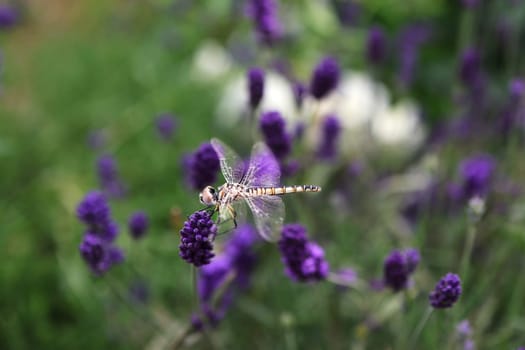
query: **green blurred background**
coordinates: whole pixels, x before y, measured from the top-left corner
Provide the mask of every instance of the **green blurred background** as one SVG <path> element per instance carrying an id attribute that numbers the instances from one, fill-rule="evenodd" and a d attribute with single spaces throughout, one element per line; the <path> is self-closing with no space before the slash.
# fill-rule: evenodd
<path id="1" fill-rule="evenodd" d="M 212 39 L 228 47 L 238 40 L 250 50 L 251 26 L 236 1 L 46 1 L 19 1 L 20 21 L 14 29 L 0 33 L 0 48 L 3 54 L 0 105 L 0 349 L 166 348 L 188 323 L 194 304 L 191 268 L 178 257 L 179 221 L 199 208 L 197 195 L 186 186 L 181 171 L 181 156 L 213 136 L 233 140 L 236 131 L 222 129 L 214 116 L 221 89 L 228 77 L 201 81 L 192 74 L 194 54 L 204 41 Z M 248 294 L 241 296 L 220 326 L 205 337 L 195 337 L 188 345 L 200 348 L 373 349 L 402 348 L 426 309 L 426 293 L 442 274 L 458 266 L 467 224 L 464 215 L 444 223 L 443 218 L 425 220 L 417 227 L 417 236 L 401 237 L 387 234 L 397 201 L 388 202 L 370 192 L 359 208 L 316 233 L 333 267 L 354 266 L 364 279 L 381 278 L 383 258 L 389 250 L 403 245 L 419 247 L 425 261 L 416 278 L 419 289 L 400 296 L 384 292 L 369 296 L 366 290 L 343 292 L 328 283 L 313 286 L 295 284 L 285 276 L 276 247 L 262 244 L 258 249 L 261 261 Z M 420 349 L 454 348 L 453 325 L 466 317 L 475 324 L 478 349 L 512 349 L 525 342 L 525 279 L 518 277 L 525 266 L 524 203 L 517 200 L 510 215 L 491 217 L 484 223 L 476 262 L 460 305 L 449 313 L 435 314 L 422 334 Z M 461 35 L 469 35 L 461 10 L 456 2 L 415 0 L 403 5 L 395 1 L 362 1 L 364 23 L 379 22 L 394 33 L 405 23 L 421 19 L 445 24 L 436 44 L 421 55 L 422 72 L 411 90 L 396 89 L 388 67 L 381 77 L 393 90 L 393 96 L 414 96 L 425 108 L 428 126 L 453 117 L 454 111 L 450 91 L 458 88 L 452 83 Z M 75 215 L 76 206 L 86 192 L 98 186 L 95 168 L 97 154 L 87 147 L 87 136 L 94 130 L 103 130 L 107 138 L 107 151 L 117 159 L 119 172 L 130 191 L 125 199 L 112 202 L 112 212 L 123 229 L 117 243 L 126 251 L 126 261 L 101 278 L 93 277 L 77 252 L 83 230 Z M 365 29 L 343 29 L 327 1 L 283 1 L 280 9 L 302 25 L 292 44 L 279 48 L 279 57 L 287 57 L 300 77 L 307 80 L 314 62 L 326 52 L 336 53 L 345 67 L 367 69 L 364 53 Z M 502 153 L 501 166 L 515 180 L 523 179 L 522 146 L 503 148 L 498 142 L 489 146 L 491 151 Z M 144 241 L 134 242 L 125 231 L 126 218 L 136 209 L 144 209 L 150 217 L 151 229 Z M 179 121 L 174 139 L 168 143 L 158 140 L 153 119 L 161 113 L 173 113 Z M 452 174 L 463 151 L 477 147 L 457 142 L 439 152 L 446 174 Z M 290 218 L 305 219 L 324 205 L 307 199 L 290 203 Z M 267 63 L 268 52 L 256 50 L 256 54 L 237 64 L 228 74 L 242 74 L 248 66 Z M 134 301 L 129 290 L 134 283 L 146 283 L 149 293 L 148 303 Z M 509 75 L 495 66 L 494 91 L 500 91 Z M 180 210 L 181 219 L 169 217 L 173 208 Z M 300 213 L 305 202 L 312 212 Z M 370 325 L 371 314 L 381 326 Z M 330 213 L 320 214 L 329 221 Z"/>

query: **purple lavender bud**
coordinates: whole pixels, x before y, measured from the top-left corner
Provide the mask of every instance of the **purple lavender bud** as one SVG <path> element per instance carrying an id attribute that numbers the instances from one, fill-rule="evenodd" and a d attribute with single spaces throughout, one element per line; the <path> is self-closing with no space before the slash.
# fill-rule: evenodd
<path id="1" fill-rule="evenodd" d="M 85 261 L 96 275 L 101 275 L 111 268 L 114 264 L 121 263 L 124 258 L 122 251 L 118 248 L 107 242 L 98 236 L 90 233 L 87 233 L 84 237 L 83 241 L 79 247 L 80 253 Z"/>
<path id="2" fill-rule="evenodd" d="M 319 100 L 327 96 L 330 92 L 336 88 L 339 82 L 340 76 L 340 70 L 338 62 L 334 58 L 330 57 L 325 57 L 319 62 L 314 70 L 311 78 L 310 87 L 310 92 L 313 97 Z"/>
<path id="3" fill-rule="evenodd" d="M 456 327 L 456 331 L 458 335 L 462 338 L 466 338 L 470 336 L 472 333 L 472 329 L 468 320 L 462 320 Z"/>
<path id="4" fill-rule="evenodd" d="M 256 263 L 256 257 L 253 248 L 254 244 L 258 241 L 258 236 L 254 229 L 251 225 L 242 225 L 237 228 L 226 244 L 225 249 L 225 254 L 229 257 L 232 266 L 235 270 L 236 274 L 235 281 L 236 288 L 244 289 L 249 286 L 252 273 Z"/>
<path id="5" fill-rule="evenodd" d="M 354 269 L 350 268 L 343 268 L 333 273 L 337 279 L 346 285 L 352 285 L 356 283 L 358 279 L 358 277 L 357 273 Z"/>
<path id="6" fill-rule="evenodd" d="M 131 215 L 128 221 L 128 228 L 131 235 L 134 239 L 138 239 L 143 237 L 147 230 L 149 225 L 149 221 L 147 215 L 141 211 L 137 211 Z"/>
<path id="7" fill-rule="evenodd" d="M 421 258 L 418 250 L 413 248 L 409 248 L 411 249 L 406 249 L 404 252 L 406 267 L 407 272 L 410 274 L 414 272 L 419 263 Z"/>
<path id="8" fill-rule="evenodd" d="M 116 161 L 112 156 L 108 155 L 103 155 L 98 158 L 97 163 L 97 169 L 100 185 L 105 194 L 112 198 L 117 198 L 122 197 L 125 193 L 125 188 L 120 180 L 117 169 Z"/>
<path id="9" fill-rule="evenodd" d="M 303 84 L 299 82 L 295 82 L 292 87 L 297 108 L 299 109 L 302 107 L 305 96 L 307 91 L 307 87 Z"/>
<path id="10" fill-rule="evenodd" d="M 183 163 L 185 169 L 186 179 L 194 190 L 201 190 L 206 186 L 212 184 L 216 181 L 218 172 L 220 168 L 219 160 L 217 154 L 210 143 L 202 143 L 196 151 L 185 159 Z"/>
<path id="11" fill-rule="evenodd" d="M 12 27 L 17 23 L 18 19 L 18 15 L 15 9 L 10 6 L 6 5 L 1 5 L 0 3 L 0 30 L 13 28 Z"/>
<path id="12" fill-rule="evenodd" d="M 320 159 L 329 160 L 333 159 L 337 154 L 337 146 L 339 137 L 341 133 L 341 127 L 339 119 L 335 115 L 331 115 L 324 118 L 322 125 L 322 134 L 320 144 L 317 151 L 317 154 Z"/>
<path id="13" fill-rule="evenodd" d="M 76 210 L 77 216 L 81 221 L 90 226 L 97 226 L 108 221 L 110 218 L 110 209 L 107 201 L 105 197 L 101 192 L 95 191 L 91 191 L 86 195 L 78 205 Z"/>
<path id="14" fill-rule="evenodd" d="M 344 0 L 340 1 L 334 2 L 335 11 L 337 16 L 338 16 L 339 20 L 342 25 L 350 27 L 356 25 L 360 16 L 362 11 L 360 3 L 353 0 Z"/>
<path id="15" fill-rule="evenodd" d="M 471 87 L 475 87 L 479 84 L 481 76 L 481 57 L 479 53 L 475 48 L 469 47 L 462 54 L 460 59 L 459 76 L 461 80 L 466 86 Z"/>
<path id="16" fill-rule="evenodd" d="M 213 249 L 213 241 L 217 232 L 217 228 L 209 213 L 205 211 L 197 211 L 190 216 L 180 231 L 181 239 L 181 243 L 179 246 L 179 255 L 187 262 L 196 266 L 197 267 L 209 264 L 214 255 L 212 251 Z"/>
<path id="17" fill-rule="evenodd" d="M 396 292 L 401 290 L 407 287 L 409 275 L 406 264 L 406 260 L 404 255 L 398 251 L 394 251 L 384 260 L 384 280 L 385 284 L 392 288 Z"/>
<path id="18" fill-rule="evenodd" d="M 247 15 L 253 20 L 258 41 L 262 44 L 270 46 L 282 37 L 282 31 L 283 33 L 282 25 L 278 18 L 278 14 L 277 3 L 273 0 L 248 0 L 247 11 Z"/>
<path id="19" fill-rule="evenodd" d="M 170 114 L 162 114 L 157 117 L 155 122 L 157 131 L 159 137 L 165 141 L 168 141 L 172 139 L 173 134 L 176 127 L 176 121 L 175 117 Z"/>
<path id="20" fill-rule="evenodd" d="M 429 300 L 432 307 L 440 309 L 443 308 L 448 308 L 452 306 L 457 302 L 462 292 L 461 281 L 458 275 L 452 273 L 448 273 L 439 281 L 435 287 L 434 291 L 431 292 L 429 296 Z"/>
<path id="21" fill-rule="evenodd" d="M 323 249 L 318 245 L 307 240 L 305 228 L 298 224 L 291 224 L 283 226 L 282 237 L 278 243 L 286 273 L 292 279 L 301 282 L 310 282 L 319 281 L 325 279 L 329 271 L 329 267 L 324 255 Z"/>
<path id="22" fill-rule="evenodd" d="M 520 78 L 515 78 L 510 82 L 509 86 L 509 90 L 511 97 L 512 98 L 517 100 L 518 99 L 522 98 L 525 94 L 525 80 L 524 80 Z"/>
<path id="23" fill-rule="evenodd" d="M 408 86 L 412 83 L 417 63 L 419 56 L 420 46 L 429 40 L 431 32 L 428 26 L 420 24 L 413 24 L 405 27 L 401 32 L 399 39 L 399 46 L 398 50 L 400 57 L 399 79 L 404 86 Z"/>
<path id="24" fill-rule="evenodd" d="M 136 280 L 130 285 L 129 290 L 129 296 L 132 301 L 136 303 L 146 304 L 148 301 L 150 297 L 150 293 L 149 289 L 147 285 L 144 281 L 138 280 Z"/>
<path id="25" fill-rule="evenodd" d="M 249 102 L 250 106 L 252 110 L 256 109 L 259 105 L 263 97 L 264 89 L 264 82 L 265 72 L 260 68 L 253 68 L 248 71 L 247 77 L 248 82 Z"/>
<path id="26" fill-rule="evenodd" d="M 465 8 L 470 9 L 474 8 L 479 4 L 479 0 L 462 0 L 462 4 Z"/>
<path id="27" fill-rule="evenodd" d="M 373 64 L 379 64 L 383 62 L 385 58 L 386 54 L 386 38 L 383 30 L 379 27 L 372 27 L 369 32 L 367 42 L 367 57 L 369 61 Z"/>
<path id="28" fill-rule="evenodd" d="M 106 136 L 103 130 L 95 130 L 91 132 L 90 132 L 87 138 L 87 143 L 89 147 L 93 150 L 99 150 L 103 148 L 106 144 L 107 143 Z"/>
<path id="29" fill-rule="evenodd" d="M 197 289 L 200 301 L 203 305 L 210 302 L 216 290 L 218 289 L 225 279 L 227 275 L 232 269 L 230 260 L 225 256 L 219 256 L 208 264 L 199 268 L 199 275 L 197 283 Z"/>
<path id="30" fill-rule="evenodd" d="M 495 173 L 496 163 L 494 159 L 490 156 L 482 153 L 481 155 L 473 156 L 462 161 L 460 165 L 460 173 L 462 180 L 461 186 L 462 194 L 464 199 L 469 199 L 475 196 L 486 196 L 491 186 L 494 173 Z"/>
<path id="31" fill-rule="evenodd" d="M 463 350 L 475 350 L 475 344 L 473 340 L 471 339 L 465 339 L 463 345 Z"/>
<path id="32" fill-rule="evenodd" d="M 288 156 L 291 150 L 291 136 L 286 131 L 285 126 L 285 122 L 279 112 L 275 111 L 271 111 L 263 114 L 260 119 L 260 128 L 263 134 L 264 140 L 276 158 L 280 160 Z"/>

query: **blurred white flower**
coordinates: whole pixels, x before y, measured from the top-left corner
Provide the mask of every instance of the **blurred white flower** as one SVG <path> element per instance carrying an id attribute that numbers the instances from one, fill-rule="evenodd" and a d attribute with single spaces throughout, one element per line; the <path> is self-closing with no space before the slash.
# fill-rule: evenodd
<path id="1" fill-rule="evenodd" d="M 394 105 L 385 107 L 378 111 L 371 122 L 371 133 L 376 142 L 381 146 L 388 146 L 386 147 L 396 146 L 395 150 L 403 150 L 412 149 L 418 147 L 424 139 L 425 131 L 420 119 L 420 113 L 419 109 L 414 102 L 407 100 L 403 100 Z"/>
<path id="2" fill-rule="evenodd" d="M 258 110 L 258 116 L 262 113 L 268 111 L 279 111 L 288 122 L 297 121 L 298 114 L 295 103 L 295 100 L 291 85 L 284 77 L 271 71 L 266 71 L 265 76 L 265 82 L 263 98 Z M 234 77 L 225 87 L 217 109 L 217 119 L 226 127 L 231 127 L 235 125 L 243 115 L 247 113 L 249 109 L 248 104 L 247 80 L 246 73 Z"/>
<path id="3" fill-rule="evenodd" d="M 213 41 L 206 41 L 195 52 L 193 60 L 192 75 L 196 80 L 207 81 L 214 80 L 223 76 L 230 71 L 233 65 L 232 59 L 228 52 L 220 45 Z"/>

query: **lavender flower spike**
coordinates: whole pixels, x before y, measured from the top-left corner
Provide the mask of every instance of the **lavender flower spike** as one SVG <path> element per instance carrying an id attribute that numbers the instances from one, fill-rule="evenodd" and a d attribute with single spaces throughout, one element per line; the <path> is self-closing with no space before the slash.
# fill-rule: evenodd
<path id="1" fill-rule="evenodd" d="M 313 97 L 319 100 L 327 96 L 330 92 L 336 88 L 339 82 L 340 78 L 340 68 L 338 62 L 334 58 L 330 57 L 325 57 L 318 63 L 312 75 L 310 83 L 310 92 Z"/>
<path id="2" fill-rule="evenodd" d="M 84 237 L 83 241 L 79 247 L 80 253 L 95 275 L 101 275 L 111 268 L 114 264 L 121 263 L 124 259 L 123 253 L 120 249 L 108 242 L 103 240 L 100 236 L 92 233 L 87 233 Z"/>
<path id="3" fill-rule="evenodd" d="M 247 74 L 249 98 L 249 103 L 252 110 L 256 109 L 259 105 L 263 97 L 264 89 L 264 70 L 256 67 L 249 70 Z"/>
<path id="4" fill-rule="evenodd" d="M 194 153 L 186 157 L 184 161 L 185 174 L 187 180 L 193 189 L 198 190 L 202 190 L 207 185 L 213 184 L 216 180 L 220 165 L 217 154 L 210 143 L 203 143 Z"/>
<path id="5" fill-rule="evenodd" d="M 329 267 L 324 255 L 323 249 L 315 243 L 307 241 L 306 232 L 304 227 L 298 224 L 290 224 L 283 227 L 281 240 L 278 243 L 282 256 L 282 260 L 286 267 L 286 274 L 295 281 L 304 282 L 311 282 L 323 280 L 327 277 L 329 271 Z"/>
<path id="6" fill-rule="evenodd" d="M 386 38 L 383 30 L 379 27 L 372 27 L 369 32 L 368 36 L 367 45 L 367 57 L 371 64 L 378 64 L 382 63 L 385 58 L 386 54 Z"/>
<path id="7" fill-rule="evenodd" d="M 258 41 L 263 44 L 267 45 L 271 45 L 281 38 L 283 30 L 280 22 L 278 18 L 277 3 L 273 0 L 248 0 L 247 15 L 252 18 L 255 28 Z"/>
<path id="8" fill-rule="evenodd" d="M 430 293 L 429 297 L 430 305 L 435 308 L 439 309 L 452 307 L 458 300 L 462 292 L 461 281 L 458 275 L 452 273 L 448 273 L 439 281 L 434 290 Z"/>
<path id="9" fill-rule="evenodd" d="M 286 131 L 284 118 L 276 111 L 271 111 L 263 114 L 260 119 L 260 127 L 266 143 L 274 155 L 279 160 L 281 160 L 288 156 L 291 150 L 291 136 Z"/>
<path id="10" fill-rule="evenodd" d="M 213 251 L 213 241 L 217 232 L 217 228 L 211 217 L 210 213 L 203 211 L 197 211 L 190 216 L 180 231 L 181 239 L 179 249 L 179 255 L 187 262 L 196 266 L 197 267 L 209 264 L 214 256 Z"/>
<path id="11" fill-rule="evenodd" d="M 322 130 L 321 141 L 318 149 L 317 154 L 320 159 L 329 160 L 333 159 L 337 154 L 337 149 L 338 141 L 341 131 L 341 127 L 339 119 L 335 115 L 330 115 L 325 117 L 322 123 Z"/>
<path id="12" fill-rule="evenodd" d="M 170 114 L 162 114 L 157 117 L 155 122 L 158 135 L 165 141 L 169 141 L 172 137 L 176 126 L 176 121 L 174 117 Z"/>
<path id="13" fill-rule="evenodd" d="M 420 260 L 420 256 L 417 249 L 409 249 L 402 251 L 393 250 L 390 255 L 384 260 L 384 284 L 392 288 L 396 292 L 406 288 L 408 284 L 410 275 L 414 272 Z"/>
<path id="14" fill-rule="evenodd" d="M 18 19 L 18 15 L 15 9 L 10 6 L 0 4 L 0 30 L 13 28 L 12 27 L 17 24 Z"/>
<path id="15" fill-rule="evenodd" d="M 143 237 L 147 230 L 149 225 L 149 221 L 147 215 L 141 211 L 137 211 L 131 215 L 128 221 L 128 225 L 129 231 L 131 235 L 134 239 L 138 239 Z"/>

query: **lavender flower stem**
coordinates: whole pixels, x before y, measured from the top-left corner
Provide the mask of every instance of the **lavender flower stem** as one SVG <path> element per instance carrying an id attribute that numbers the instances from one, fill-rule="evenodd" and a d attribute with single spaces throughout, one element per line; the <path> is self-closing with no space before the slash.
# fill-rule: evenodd
<path id="1" fill-rule="evenodd" d="M 410 339 L 410 347 L 408 348 L 412 349 L 416 348 L 416 342 L 418 338 L 424 327 L 430 318 L 434 309 L 432 307 L 428 307 L 420 322 L 419 322 Z"/>
<path id="2" fill-rule="evenodd" d="M 463 280 L 466 281 L 468 277 L 468 275 L 470 264 L 470 259 L 472 254 L 475 238 L 477 231 L 477 224 L 469 220 L 469 226 L 462 255 L 460 269 Z"/>

